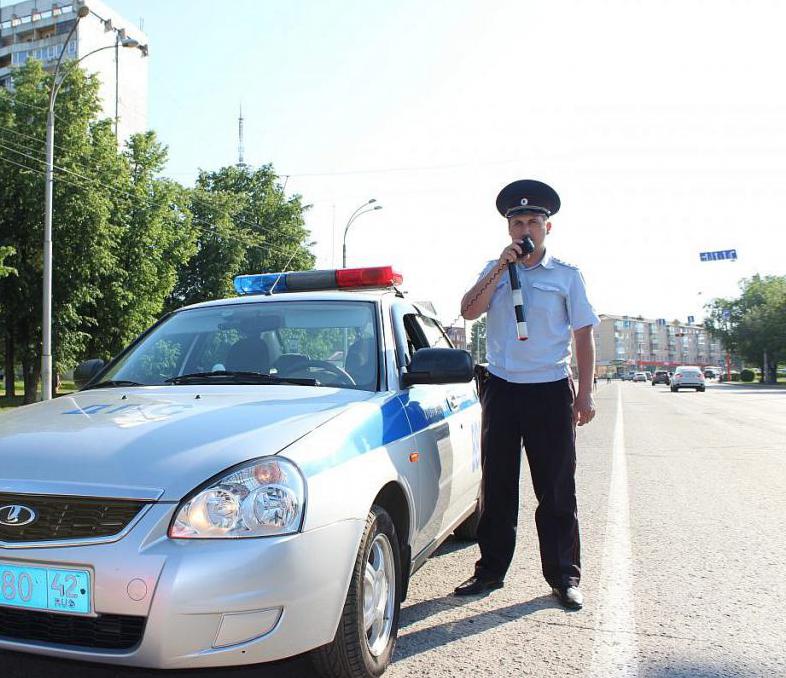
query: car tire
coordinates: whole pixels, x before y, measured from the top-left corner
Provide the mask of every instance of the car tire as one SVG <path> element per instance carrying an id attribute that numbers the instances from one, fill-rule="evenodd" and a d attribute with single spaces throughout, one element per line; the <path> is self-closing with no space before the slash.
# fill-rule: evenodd
<path id="1" fill-rule="evenodd" d="M 456 538 L 462 541 L 477 541 L 477 535 L 481 512 L 480 501 L 476 502 L 475 510 L 453 531 Z"/>
<path id="2" fill-rule="evenodd" d="M 399 543 L 394 523 L 387 512 L 381 506 L 373 505 L 369 513 L 354 566 L 346 599 L 334 640 L 329 644 L 311 651 L 311 658 L 316 674 L 325 678 L 376 678 L 384 672 L 390 663 L 396 643 L 399 619 L 402 579 Z"/>
<path id="3" fill-rule="evenodd" d="M 677 392 L 678 392 L 678 388 L 674 387 L 671 387 L 670 389 L 672 393 Z"/>
<path id="4" fill-rule="evenodd" d="M 703 387 L 699 387 L 701 388 L 697 388 L 697 392 L 705 392 L 705 388 Z"/>

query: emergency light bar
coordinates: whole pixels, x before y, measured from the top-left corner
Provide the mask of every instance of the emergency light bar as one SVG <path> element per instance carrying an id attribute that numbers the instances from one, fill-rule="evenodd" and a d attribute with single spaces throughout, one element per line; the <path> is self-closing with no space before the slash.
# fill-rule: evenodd
<path id="1" fill-rule="evenodd" d="M 393 270 L 392 266 L 323 270 L 245 275 L 234 277 L 234 288 L 239 295 L 266 294 L 307 291 L 367 288 L 384 288 L 399 285 L 403 282 L 403 276 Z"/>

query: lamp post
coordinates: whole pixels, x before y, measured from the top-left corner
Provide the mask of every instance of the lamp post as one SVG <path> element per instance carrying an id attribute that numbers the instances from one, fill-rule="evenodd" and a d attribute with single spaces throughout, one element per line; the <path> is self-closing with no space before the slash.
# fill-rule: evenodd
<path id="1" fill-rule="evenodd" d="M 48 105 L 46 135 L 45 207 L 44 222 L 43 273 L 42 361 L 42 400 L 52 399 L 52 359 L 51 336 L 52 302 L 52 232 L 53 198 L 54 146 L 54 107 L 56 98 L 62 84 L 69 72 L 61 73 L 60 68 L 67 48 L 80 20 L 90 14 L 90 8 L 81 0 L 77 0 L 73 5 L 76 15 L 76 19 L 67 36 L 55 67 Z M 116 49 L 117 43 L 99 48 L 88 53 L 69 65 L 74 66 L 90 55 L 106 49 Z M 119 44 L 125 47 L 140 47 L 138 41 L 123 37 Z"/>
<path id="2" fill-rule="evenodd" d="M 375 205 L 372 207 L 368 207 L 377 202 L 376 199 L 372 198 L 355 210 L 355 211 L 350 217 L 345 228 L 343 238 L 343 245 L 342 249 L 343 253 L 342 262 L 342 267 L 346 269 L 346 240 L 348 229 L 355 219 L 362 215 L 373 211 L 382 209 L 382 205 Z"/>

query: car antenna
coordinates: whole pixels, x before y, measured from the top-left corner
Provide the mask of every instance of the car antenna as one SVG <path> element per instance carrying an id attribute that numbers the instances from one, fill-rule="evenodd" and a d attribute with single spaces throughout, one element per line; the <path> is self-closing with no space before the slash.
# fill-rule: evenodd
<path id="1" fill-rule="evenodd" d="M 274 283 L 270 288 L 265 294 L 267 296 L 272 296 L 275 288 L 281 278 L 286 272 L 294 258 L 298 250 L 295 248 L 292 255 L 284 267 L 284 271 L 280 272 Z"/>

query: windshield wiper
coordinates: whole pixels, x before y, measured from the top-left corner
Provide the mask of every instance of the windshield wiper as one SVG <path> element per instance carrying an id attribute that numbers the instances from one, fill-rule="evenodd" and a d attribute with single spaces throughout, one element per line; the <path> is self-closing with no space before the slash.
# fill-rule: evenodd
<path id="1" fill-rule="evenodd" d="M 114 387 L 122 387 L 143 386 L 147 385 L 136 382 L 125 380 L 108 380 L 89 385 L 83 388 L 82 390 L 87 390 L 99 388 Z"/>
<path id="2" fill-rule="evenodd" d="M 293 384 L 307 386 L 318 386 L 317 380 L 312 378 L 293 378 L 256 372 L 242 371 L 212 371 L 194 373 L 176 376 L 166 380 L 164 383 L 177 385 L 182 384 L 204 384 L 218 382 L 241 384 Z"/>

